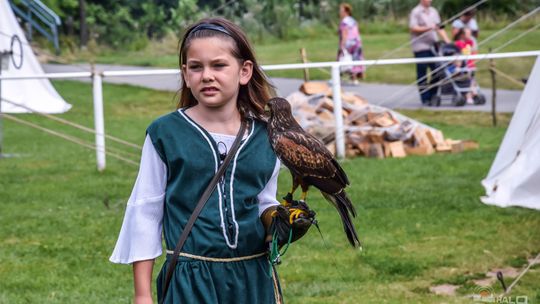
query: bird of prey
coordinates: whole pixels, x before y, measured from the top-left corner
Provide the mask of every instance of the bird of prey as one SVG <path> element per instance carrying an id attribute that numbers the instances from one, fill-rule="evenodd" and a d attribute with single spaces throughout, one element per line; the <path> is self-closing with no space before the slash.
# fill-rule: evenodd
<path id="1" fill-rule="evenodd" d="M 293 117 L 290 104 L 286 99 L 276 97 L 268 101 L 269 117 L 267 124 L 269 139 L 276 155 L 289 170 L 292 176 L 293 185 L 291 190 L 285 198 L 284 204 L 293 201 L 293 194 L 300 185 L 302 190 L 301 201 L 305 201 L 309 187 L 313 186 L 320 190 L 323 195 L 337 210 L 341 218 L 344 230 L 350 243 L 354 247 L 361 245 L 351 218 L 356 216 L 355 209 L 344 189 L 349 183 L 348 177 L 325 145 L 316 138 L 302 129 Z"/>

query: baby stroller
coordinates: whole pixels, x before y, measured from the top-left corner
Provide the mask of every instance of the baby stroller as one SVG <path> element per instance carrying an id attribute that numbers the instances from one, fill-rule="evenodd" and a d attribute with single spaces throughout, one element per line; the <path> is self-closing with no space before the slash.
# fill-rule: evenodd
<path id="1" fill-rule="evenodd" d="M 486 100 L 485 96 L 480 92 L 480 88 L 474 77 L 475 68 L 469 68 L 466 61 L 458 62 L 450 61 L 439 63 L 435 72 L 434 79 L 438 79 L 437 83 L 433 84 L 437 87 L 436 92 L 431 98 L 428 104 L 432 106 L 440 106 L 442 102 L 449 100 L 453 106 L 461 106 L 465 105 L 467 100 L 466 95 L 472 93 L 473 104 L 478 105 L 485 104 Z M 431 48 L 435 56 L 453 56 L 461 54 L 460 49 L 453 43 L 446 44 L 442 43 L 437 43 Z"/>

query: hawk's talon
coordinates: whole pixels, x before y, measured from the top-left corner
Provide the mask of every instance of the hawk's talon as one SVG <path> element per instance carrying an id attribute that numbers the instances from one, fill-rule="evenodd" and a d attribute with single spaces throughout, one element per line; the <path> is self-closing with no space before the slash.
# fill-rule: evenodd
<path id="1" fill-rule="evenodd" d="M 304 214 L 308 214 L 304 211 L 299 209 L 294 209 L 290 214 L 290 224 L 293 224 L 294 221 L 299 218 Z"/>

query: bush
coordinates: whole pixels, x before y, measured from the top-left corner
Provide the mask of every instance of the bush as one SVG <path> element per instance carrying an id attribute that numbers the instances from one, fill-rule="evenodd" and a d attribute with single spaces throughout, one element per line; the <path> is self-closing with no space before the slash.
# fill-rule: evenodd
<path id="1" fill-rule="evenodd" d="M 222 16 L 232 20 L 244 28 L 250 37 L 259 42 L 272 39 L 287 40 L 313 36 L 317 30 L 320 35 L 334 34 L 339 23 L 338 10 L 339 2 L 324 0 L 271 0 L 267 1 L 247 0 L 230 1 L 226 0 L 165 0 L 143 1 L 120 0 L 116 1 L 87 0 L 87 21 L 92 39 L 116 49 L 136 49 L 144 48 L 150 39 L 160 39 L 168 32 L 174 32 L 178 35 L 182 34 L 187 25 L 205 16 Z M 402 32 L 407 30 L 407 18 L 412 8 L 418 4 L 418 0 L 348 0 L 353 8 L 353 16 L 358 20 L 362 33 L 385 33 Z M 478 7 L 479 21 L 485 23 L 487 28 L 496 27 L 501 19 L 509 22 L 536 7 L 538 0 L 509 1 L 499 0 L 491 0 Z M 49 6 L 63 18 L 74 17 L 73 30 L 79 32 L 79 0 L 43 0 Z M 440 11 L 442 19 L 446 19 L 477 2 L 476 0 L 443 0 L 432 3 Z"/>

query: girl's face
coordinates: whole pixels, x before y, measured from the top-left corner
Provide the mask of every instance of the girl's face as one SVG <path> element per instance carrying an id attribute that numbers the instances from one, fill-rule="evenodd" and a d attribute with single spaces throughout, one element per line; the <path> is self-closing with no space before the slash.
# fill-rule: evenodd
<path id="1" fill-rule="evenodd" d="M 197 38 L 191 41 L 189 48 L 186 53 L 186 64 L 182 65 L 182 74 L 187 86 L 191 91 L 200 106 L 212 108 L 223 107 L 227 105 L 236 105 L 240 85 L 246 85 L 252 77 L 253 63 L 248 60 L 241 62 L 232 55 L 233 42 L 227 39 L 215 37 L 208 38 Z"/>

